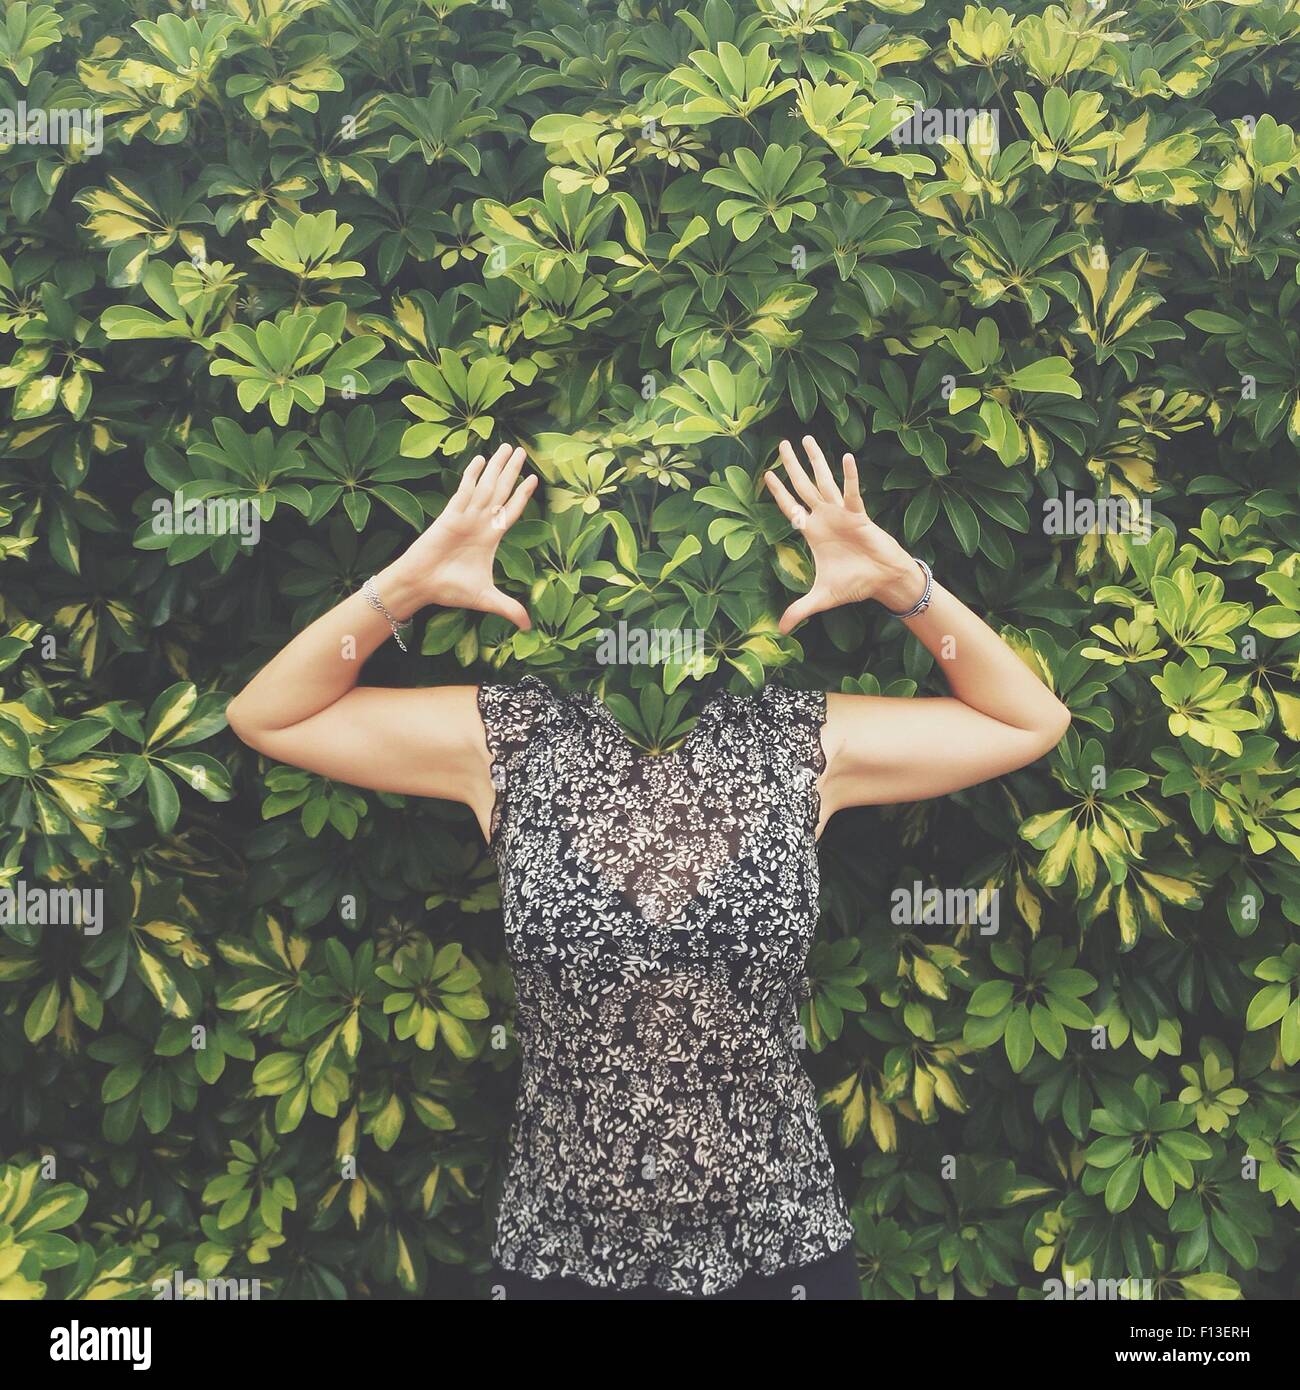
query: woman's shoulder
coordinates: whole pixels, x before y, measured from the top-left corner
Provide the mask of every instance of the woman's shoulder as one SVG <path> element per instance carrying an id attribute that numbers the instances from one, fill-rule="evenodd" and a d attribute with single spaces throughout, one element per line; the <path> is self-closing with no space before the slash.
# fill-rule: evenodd
<path id="1" fill-rule="evenodd" d="M 758 694 L 755 703 L 763 733 L 769 740 L 775 756 L 798 769 L 810 769 L 814 777 L 826 767 L 826 755 L 821 733 L 827 720 L 827 693 L 824 689 L 800 687 L 779 680 L 768 682 Z"/>
<path id="2" fill-rule="evenodd" d="M 557 693 L 548 683 L 532 672 L 527 672 L 512 678 L 498 678 L 490 677 L 480 682 L 479 689 L 494 701 L 517 703 L 527 705 L 540 705 L 557 698 Z"/>
<path id="3" fill-rule="evenodd" d="M 772 717 L 785 719 L 794 718 L 825 718 L 827 692 L 823 689 L 805 687 L 788 683 L 780 678 L 768 681 L 756 695 L 759 709 Z"/>
<path id="4" fill-rule="evenodd" d="M 533 673 L 526 673 L 514 679 L 490 679 L 479 683 L 477 695 L 478 708 L 486 730 L 489 746 L 522 745 L 540 728 L 555 722 L 562 714 L 564 702 L 557 692 L 545 681 Z"/>

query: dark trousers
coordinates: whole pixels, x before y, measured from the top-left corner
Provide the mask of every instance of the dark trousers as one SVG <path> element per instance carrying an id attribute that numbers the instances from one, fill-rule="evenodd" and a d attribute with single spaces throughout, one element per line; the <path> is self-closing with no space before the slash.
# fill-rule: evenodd
<path id="1" fill-rule="evenodd" d="M 504 1300 L 555 1301 L 648 1301 L 701 1299 L 707 1301 L 776 1301 L 823 1300 L 860 1301 L 861 1292 L 851 1244 L 815 1262 L 767 1276 L 753 1274 L 744 1276 L 739 1284 L 718 1294 L 698 1296 L 667 1291 L 650 1286 L 627 1290 L 596 1287 L 571 1277 L 551 1277 L 540 1279 L 494 1267 L 491 1280 L 496 1298 L 504 1288 Z"/>

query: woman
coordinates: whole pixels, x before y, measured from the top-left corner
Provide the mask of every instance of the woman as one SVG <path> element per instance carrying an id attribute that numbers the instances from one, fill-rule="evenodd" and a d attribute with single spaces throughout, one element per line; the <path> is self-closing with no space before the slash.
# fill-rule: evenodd
<path id="1" fill-rule="evenodd" d="M 1058 744 L 1069 713 L 998 636 L 865 514 L 852 455 L 844 455 L 842 489 L 814 440 L 804 438 L 810 473 L 786 441 L 779 451 L 793 493 L 770 471 L 765 482 L 783 513 L 807 538 L 816 567 L 813 588 L 782 615 L 783 633 L 817 612 L 871 599 L 886 605 L 943 664 L 952 696 L 903 699 L 796 690 L 774 683 L 749 696 L 720 691 L 708 698 L 684 746 L 660 758 L 637 754 L 606 707 L 591 694 L 560 695 L 538 679 L 425 689 L 358 687 L 361 662 L 418 610 L 430 604 L 496 613 L 527 630 L 528 612 L 493 584 L 493 554 L 534 491 L 535 476 L 519 481 L 525 452 L 505 446 L 471 462 L 443 514 L 399 559 L 294 639 L 227 707 L 235 734 L 268 757 L 359 787 L 461 801 L 472 809 L 499 869 L 523 1060 L 518 1119 L 494 1242 L 497 1282 L 509 1298 L 857 1298 L 851 1228 L 817 1116 L 815 1092 L 798 1058 L 797 991 L 817 917 L 817 841 L 827 819 L 843 807 L 935 798 L 1025 766 Z"/>

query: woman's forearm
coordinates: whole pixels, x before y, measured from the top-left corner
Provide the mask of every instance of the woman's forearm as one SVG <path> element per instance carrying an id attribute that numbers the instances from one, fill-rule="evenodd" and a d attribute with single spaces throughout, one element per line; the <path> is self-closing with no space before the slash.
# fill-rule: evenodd
<path id="1" fill-rule="evenodd" d="M 936 580 L 930 605 L 924 612 L 903 622 L 937 660 L 954 696 L 965 704 L 1007 725 L 1024 730 L 1062 733 L 1069 722 L 1069 712 L 995 631 Z M 925 580 L 919 576 L 877 596 L 893 611 L 903 611 L 919 598 Z"/>
<path id="2" fill-rule="evenodd" d="M 361 668 L 370 655 L 393 634 L 385 615 L 372 608 L 359 591 L 345 599 L 291 640 L 230 702 L 226 711 L 227 721 L 240 737 L 289 728 L 335 703 L 357 684 Z M 375 576 L 375 585 L 383 604 L 402 622 L 423 604 L 409 571 L 397 562 Z"/>
<path id="3" fill-rule="evenodd" d="M 427 604 L 468 608 L 499 615 L 525 629 L 530 621 L 523 604 L 499 590 L 493 579 L 494 556 L 502 538 L 521 515 L 538 481 L 535 474 L 519 482 L 525 456 L 523 449 L 502 444 L 489 458 L 478 454 L 466 468 L 456 490 L 433 523 L 396 560 L 374 578 L 380 603 L 401 623 Z M 257 735 L 291 729 L 332 707 L 356 686 L 363 662 L 393 633 L 388 619 L 359 592 L 347 598 L 292 640 L 229 704 L 225 716 L 237 735 L 255 746 Z M 319 749 L 300 755 L 299 766 L 320 765 Z"/>

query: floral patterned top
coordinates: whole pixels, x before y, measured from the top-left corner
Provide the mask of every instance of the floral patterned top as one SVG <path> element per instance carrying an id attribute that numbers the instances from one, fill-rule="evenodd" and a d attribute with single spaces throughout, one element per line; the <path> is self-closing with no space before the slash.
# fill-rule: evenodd
<path id="1" fill-rule="evenodd" d="M 623 1290 L 645 1285 L 706 1296 L 735 1286 L 746 1273 L 769 1275 L 822 1258 L 849 1243 L 853 1233 L 818 1117 L 814 1086 L 799 1060 L 798 1005 L 805 963 L 817 920 L 819 879 L 816 845 L 826 694 L 771 685 L 751 696 L 720 692 L 710 698 L 682 747 L 661 757 L 637 754 L 611 711 L 591 693 L 559 695 L 534 675 L 480 687 L 478 696 L 496 793 L 489 844 L 498 864 L 523 1063 L 516 1122 L 492 1253 L 501 1268 L 540 1278 L 556 1275 Z"/>

